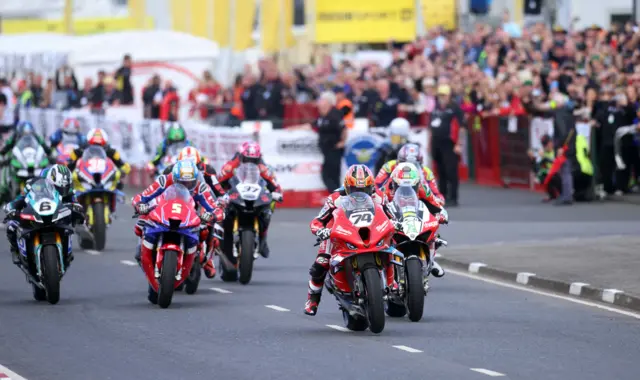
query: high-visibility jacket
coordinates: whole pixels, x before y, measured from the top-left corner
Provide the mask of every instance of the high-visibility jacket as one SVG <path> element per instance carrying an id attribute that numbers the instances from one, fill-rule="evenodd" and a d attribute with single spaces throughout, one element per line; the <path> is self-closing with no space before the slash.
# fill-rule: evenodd
<path id="1" fill-rule="evenodd" d="M 349 129 L 353 128 L 355 116 L 354 118 L 353 106 L 352 102 L 348 99 L 345 98 L 338 102 L 337 107 L 340 111 L 344 111 L 346 107 L 347 110 L 348 108 L 348 113 L 345 114 L 343 118 L 344 123 L 347 128 Z"/>

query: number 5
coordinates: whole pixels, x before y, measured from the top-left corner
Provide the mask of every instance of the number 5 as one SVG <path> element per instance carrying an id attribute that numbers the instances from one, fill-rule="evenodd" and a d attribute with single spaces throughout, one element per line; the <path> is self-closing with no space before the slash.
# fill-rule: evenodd
<path id="1" fill-rule="evenodd" d="M 182 209 L 182 205 L 178 203 L 174 203 L 172 206 L 172 213 L 179 214 L 181 213 Z"/>

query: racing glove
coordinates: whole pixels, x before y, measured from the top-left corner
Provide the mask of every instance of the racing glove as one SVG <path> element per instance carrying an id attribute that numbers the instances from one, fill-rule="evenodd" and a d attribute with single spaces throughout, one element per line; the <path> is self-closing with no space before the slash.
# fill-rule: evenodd
<path id="1" fill-rule="evenodd" d="M 320 228 L 316 233 L 317 238 L 322 241 L 326 240 L 330 238 L 331 230 L 330 228 Z"/>
<path id="2" fill-rule="evenodd" d="M 144 215 L 148 213 L 149 213 L 151 207 L 147 204 L 143 203 L 139 203 L 141 204 L 136 205 L 136 210 L 139 214 Z"/>
<path id="3" fill-rule="evenodd" d="M 442 208 L 438 216 L 438 219 L 439 223 L 444 224 L 448 224 L 448 212 L 443 208 Z"/>
<path id="4" fill-rule="evenodd" d="M 283 197 L 282 193 L 278 192 L 274 192 L 271 194 L 274 201 L 275 200 L 277 202 L 282 202 L 283 198 Z"/>
<path id="5" fill-rule="evenodd" d="M 205 222 L 208 223 L 215 219 L 215 215 L 213 213 L 209 212 L 205 212 L 201 214 L 200 219 Z"/>

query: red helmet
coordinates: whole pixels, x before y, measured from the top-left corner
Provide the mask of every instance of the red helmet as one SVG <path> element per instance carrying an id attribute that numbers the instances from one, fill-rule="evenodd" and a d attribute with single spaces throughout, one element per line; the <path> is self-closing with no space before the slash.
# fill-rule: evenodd
<path id="1" fill-rule="evenodd" d="M 87 141 L 89 145 L 95 145 L 106 146 L 108 142 L 108 137 L 106 131 L 100 128 L 92 128 L 94 129 L 90 130 L 87 136 Z"/>
<path id="2" fill-rule="evenodd" d="M 419 165 L 423 165 L 423 157 L 420 148 L 417 144 L 409 143 L 402 146 L 398 153 L 397 157 L 398 163 L 406 162 L 413 163 Z"/>
<path id="3" fill-rule="evenodd" d="M 244 142 L 240 147 L 239 151 L 240 157 L 240 161 L 243 163 L 252 163 L 256 164 L 260 163 L 261 159 L 261 149 L 259 144 L 255 142 Z"/>

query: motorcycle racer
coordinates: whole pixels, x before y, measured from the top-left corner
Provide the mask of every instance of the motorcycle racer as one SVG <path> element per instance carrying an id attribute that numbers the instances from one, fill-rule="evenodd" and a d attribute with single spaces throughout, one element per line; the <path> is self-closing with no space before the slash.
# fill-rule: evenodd
<path id="1" fill-rule="evenodd" d="M 94 145 L 103 147 L 108 158 L 111 159 L 118 168 L 123 174 L 123 176 L 129 174 L 131 169 L 129 164 L 123 161 L 119 152 L 114 148 L 108 144 L 108 135 L 102 128 L 92 128 L 87 135 L 87 144 L 72 151 L 70 155 L 70 162 L 68 166 L 71 171 L 75 169 L 78 159 L 81 158 L 86 148 Z M 119 190 L 123 190 L 123 185 L 121 177 L 116 187 Z"/>
<path id="2" fill-rule="evenodd" d="M 437 217 L 440 224 L 448 224 L 448 213 L 444 208 L 436 199 L 432 193 L 429 186 L 422 182 L 419 170 L 415 164 L 409 163 L 400 163 L 394 170 L 391 177 L 391 181 L 382 190 L 388 198 L 390 202 L 392 201 L 396 190 L 399 186 L 406 185 L 410 186 L 415 190 L 418 197 L 427 207 L 432 214 Z M 431 273 L 436 277 L 443 277 L 445 273 L 441 266 L 436 262 L 434 256 L 430 259 L 433 263 Z M 436 248 L 445 242 L 438 237 L 436 241 Z"/>
<path id="3" fill-rule="evenodd" d="M 51 148 L 47 145 L 45 141 L 41 136 L 37 134 L 35 129 L 32 123 L 28 121 L 21 121 L 17 126 L 13 134 L 6 141 L 4 145 L 0 150 L 0 155 L 5 155 L 12 150 L 15 145 L 21 138 L 25 136 L 32 135 L 36 138 L 38 142 L 42 147 L 47 155 L 51 157 Z"/>
<path id="4" fill-rule="evenodd" d="M 217 178 L 223 188 L 229 189 L 229 181 L 234 175 L 235 171 L 242 163 L 251 163 L 257 165 L 260 171 L 260 175 L 267 183 L 267 188 L 270 192 L 274 201 L 281 202 L 283 198 L 281 186 L 277 183 L 274 172 L 263 161 L 259 144 L 255 142 L 245 142 L 240 146 L 239 150 L 232 159 L 223 165 L 220 173 Z M 269 255 L 269 248 L 267 244 L 267 232 L 272 214 L 273 212 L 271 208 L 266 208 L 259 218 L 260 230 L 260 254 L 266 259 Z"/>
<path id="5" fill-rule="evenodd" d="M 390 178 L 392 173 L 397 165 L 404 162 L 411 162 L 422 168 L 422 175 L 427 184 L 440 204 L 445 205 L 445 198 L 439 191 L 435 177 L 431 169 L 423 164 L 423 157 L 417 144 L 410 143 L 402 146 L 399 151 L 396 160 L 392 160 L 384 164 L 377 174 L 375 181 L 378 188 L 382 187 L 387 183 Z"/>
<path id="6" fill-rule="evenodd" d="M 350 166 L 345 176 L 343 186 L 335 191 L 327 198 L 323 207 L 320 212 L 312 221 L 310 225 L 311 232 L 321 241 L 316 258 L 309 271 L 310 277 L 308 288 L 308 296 L 303 313 L 312 316 L 316 315 L 322 292 L 326 275 L 329 269 L 330 257 L 329 247 L 327 243 L 331 233 L 331 226 L 333 219 L 333 211 L 339 206 L 341 197 L 357 192 L 363 192 L 371 196 L 375 203 L 382 206 L 386 214 L 397 229 L 401 228 L 400 224 L 395 221 L 393 213 L 388 207 L 388 203 L 385 195 L 375 187 L 373 175 L 367 166 L 359 164 Z M 392 291 L 399 287 L 394 279 L 393 265 L 389 265 L 386 271 L 387 283 Z"/>
<path id="7" fill-rule="evenodd" d="M 87 142 L 87 138 L 81 133 L 80 128 L 80 123 L 78 119 L 69 117 L 64 119 L 63 123 L 61 128 L 55 131 L 50 137 L 50 142 L 52 148 L 56 147 L 62 141 L 65 136 L 69 136 L 76 139 L 76 142 L 79 147 L 83 147 Z"/>
<path id="8" fill-rule="evenodd" d="M 212 190 L 222 207 L 227 203 L 226 195 L 224 190 L 219 183 L 216 176 L 216 171 L 212 166 L 208 164 L 206 158 L 203 158 L 195 147 L 188 146 L 182 149 L 178 157 L 178 161 L 188 160 L 194 162 L 204 178 L 205 182 Z M 206 261 L 202 263 L 205 274 L 208 278 L 214 278 L 216 274 L 216 268 L 211 253 L 219 242 L 214 236 L 212 224 L 208 224 L 208 235 L 205 240 L 209 251 L 205 253 Z M 163 175 L 169 175 L 176 164 L 172 164 L 163 171 Z"/>
<path id="9" fill-rule="evenodd" d="M 26 196 L 31 190 L 31 184 L 41 178 L 45 178 L 51 182 L 60 195 L 62 204 L 69 205 L 74 214 L 74 223 L 84 223 L 84 215 L 83 206 L 76 201 L 75 194 L 71 186 L 71 172 L 66 166 L 57 164 L 43 171 L 40 177 L 32 178 L 27 181 L 24 189 L 17 198 L 5 206 L 6 217 L 5 220 L 12 220 L 7 225 L 7 238 L 10 243 L 13 262 L 15 264 L 21 263 L 18 256 L 17 235 L 17 231 L 19 222 L 17 217 L 27 204 L 25 200 Z M 70 251 L 70 260 L 73 260 L 73 256 Z"/>
<path id="10" fill-rule="evenodd" d="M 155 157 L 152 160 L 148 165 L 150 169 L 155 170 L 155 167 L 158 166 L 165 156 L 170 146 L 180 143 L 185 143 L 187 147 L 192 145 L 190 141 L 186 139 L 186 133 L 183 127 L 179 123 L 175 122 L 171 122 L 168 128 L 166 133 L 166 137 L 157 148 Z"/>
<path id="11" fill-rule="evenodd" d="M 375 166 L 375 172 L 378 173 L 386 162 L 397 159 L 398 153 L 401 147 L 409 141 L 410 125 L 406 119 L 399 117 L 392 120 L 389 126 L 389 140 L 383 143 L 378 150 L 378 159 Z"/>
<path id="12" fill-rule="evenodd" d="M 146 215 L 151 211 L 151 207 L 148 203 L 162 194 L 168 188 L 174 184 L 180 184 L 184 186 L 189 190 L 197 204 L 203 207 L 204 211 L 200 216 L 201 220 L 206 223 L 211 223 L 224 219 L 224 214 L 223 210 L 215 201 L 212 192 L 208 185 L 202 181 L 197 167 L 195 163 L 189 160 L 178 161 L 170 175 L 161 175 L 146 189 L 132 199 L 132 204 L 135 210 L 141 215 Z M 149 257 L 153 254 L 152 250 L 157 242 L 148 236 L 144 235 L 144 222 L 139 220 L 135 227 L 135 233 L 140 239 L 135 258 L 140 265 L 143 256 Z M 195 252 L 199 241 L 189 241 L 187 249 L 187 254 L 191 254 Z M 202 240 L 203 235 L 199 236 Z"/>

